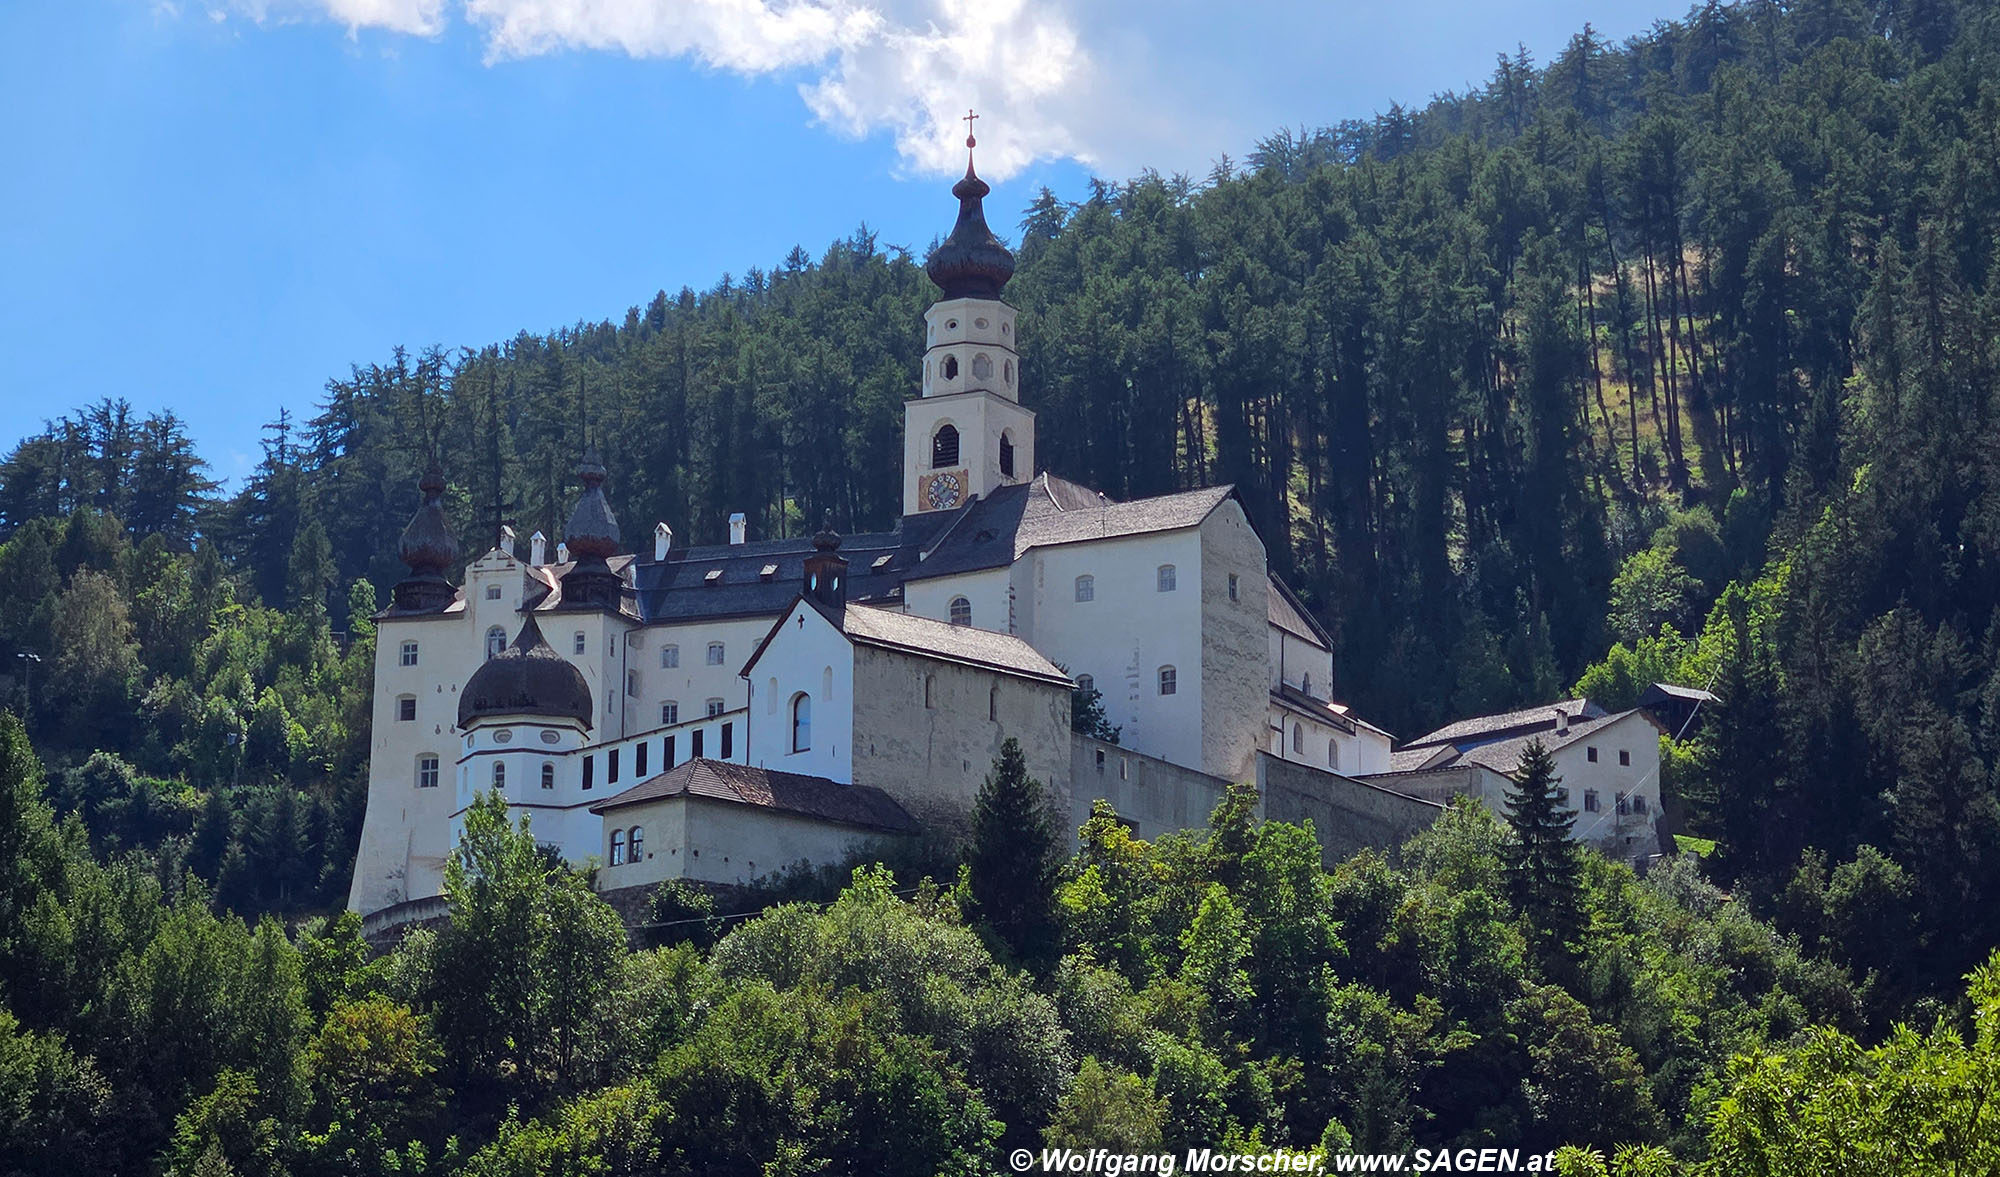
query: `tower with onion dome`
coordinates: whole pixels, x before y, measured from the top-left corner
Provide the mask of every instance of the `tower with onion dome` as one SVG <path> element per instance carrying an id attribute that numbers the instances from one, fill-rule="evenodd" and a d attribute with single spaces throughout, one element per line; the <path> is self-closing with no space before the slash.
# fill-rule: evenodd
<path id="1" fill-rule="evenodd" d="M 1002 291 L 1014 272 L 1014 257 L 988 227 L 982 206 L 991 188 L 976 175 L 971 155 L 977 139 L 967 134 L 968 163 L 965 175 L 951 190 L 960 205 L 953 231 L 928 259 L 925 270 L 940 294 L 925 316 L 926 348 L 919 398 L 906 403 L 904 514 L 951 510 L 1000 487 L 1029 480 L 1034 476 L 1034 414 L 1021 406 L 1015 309 L 1002 300 Z"/>

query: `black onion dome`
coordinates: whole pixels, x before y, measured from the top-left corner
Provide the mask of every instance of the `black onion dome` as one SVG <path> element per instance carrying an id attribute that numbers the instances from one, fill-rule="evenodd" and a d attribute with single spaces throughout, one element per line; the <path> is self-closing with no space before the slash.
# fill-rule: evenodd
<path id="1" fill-rule="evenodd" d="M 565 541 L 572 557 L 580 562 L 589 558 L 605 559 L 618 553 L 621 538 L 619 526 L 601 487 L 607 474 L 594 445 L 587 449 L 576 473 L 585 488 L 568 521 L 565 532 Z"/>
<path id="2" fill-rule="evenodd" d="M 1015 257 L 990 230 L 984 217 L 982 199 L 991 192 L 989 186 L 976 175 L 970 156 L 965 176 L 951 190 L 961 203 L 954 230 L 931 255 L 924 268 L 933 282 L 941 289 L 943 299 L 970 298 L 998 299 L 1015 270 Z"/>
<path id="3" fill-rule="evenodd" d="M 419 481 L 422 501 L 403 533 L 400 542 L 400 557 L 416 574 L 442 575 L 457 562 L 461 552 L 460 545 L 449 528 L 441 501 L 446 485 L 442 472 L 434 460 Z"/>
<path id="4" fill-rule="evenodd" d="M 593 713 L 590 689 L 581 671 L 564 659 L 546 642 L 533 615 L 529 615 L 512 645 L 484 662 L 465 683 L 459 698 L 458 727 L 465 728 L 481 717 L 522 716 L 575 719 L 589 729 Z"/>

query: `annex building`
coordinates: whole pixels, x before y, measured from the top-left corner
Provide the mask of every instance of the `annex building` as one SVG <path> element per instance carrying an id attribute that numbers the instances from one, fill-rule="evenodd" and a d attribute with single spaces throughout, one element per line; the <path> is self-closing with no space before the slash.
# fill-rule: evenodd
<path id="1" fill-rule="evenodd" d="M 889 532 L 752 541 L 739 514 L 725 545 L 680 547 L 664 521 L 635 556 L 604 493 L 605 468 L 589 453 L 578 471 L 583 490 L 555 551 L 538 532 L 522 550 L 509 531 L 450 580 L 463 555 L 442 511 L 443 475 L 433 467 L 400 547 L 410 571 L 379 618 L 369 793 L 349 906 L 366 914 L 437 895 L 466 810 L 477 794 L 495 789 L 569 860 L 597 860 L 606 891 L 679 878 L 743 883 L 800 861 L 829 862 L 872 840 L 963 823 L 1004 739 L 1011 736 L 1076 826 L 1102 798 L 1142 837 L 1203 824 L 1229 781 L 1256 781 L 1268 817 L 1315 820 L 1330 855 L 1397 841 L 1431 821 L 1439 802 L 1396 789 L 1390 737 L 1333 699 L 1334 642 L 1268 566 L 1265 544 L 1226 485 L 1122 503 L 1036 467 L 1035 414 L 1020 402 L 1015 310 L 1002 299 L 1015 261 L 983 219 L 984 184 L 967 164 L 955 227 L 925 267 L 940 293 L 921 324 L 928 344 L 916 396 L 906 403 L 902 517 Z M 1071 731 L 1075 691 L 1096 691 L 1117 743 Z"/>

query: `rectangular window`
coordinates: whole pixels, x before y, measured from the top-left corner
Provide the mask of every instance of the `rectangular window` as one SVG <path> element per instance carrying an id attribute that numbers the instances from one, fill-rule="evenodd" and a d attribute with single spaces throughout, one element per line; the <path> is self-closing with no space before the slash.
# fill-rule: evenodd
<path id="1" fill-rule="evenodd" d="M 727 760 L 733 755 L 733 722 L 726 722 L 721 725 L 720 732 L 720 755 L 722 759 Z"/>
<path id="2" fill-rule="evenodd" d="M 1160 668 L 1158 675 L 1158 693 L 1163 696 L 1173 695 L 1177 694 L 1177 669 L 1171 666 Z"/>
<path id="3" fill-rule="evenodd" d="M 670 701 L 662 704 L 661 717 L 661 725 L 670 726 L 678 723 L 678 702 Z"/>
<path id="4" fill-rule="evenodd" d="M 640 694 L 640 677 L 638 671 L 628 671 L 626 689 L 627 696 L 636 696 Z"/>
<path id="5" fill-rule="evenodd" d="M 1095 766 L 1096 770 L 1099 774 L 1103 773 L 1106 760 L 1106 752 L 1101 748 L 1095 750 Z"/>
<path id="6" fill-rule="evenodd" d="M 573 652 L 578 655 L 585 654 L 587 649 L 587 639 L 585 633 L 579 631 L 573 634 Z"/>
<path id="7" fill-rule="evenodd" d="M 418 665 L 418 643 L 414 641 L 405 641 L 400 645 L 399 658 L 400 665 L 406 667 L 413 667 Z"/>
<path id="8" fill-rule="evenodd" d="M 1598 749 L 1594 746 L 1587 746 L 1586 751 L 1587 762 L 1594 763 L 1598 762 Z"/>
<path id="9" fill-rule="evenodd" d="M 1571 804 L 1570 792 L 1567 788 L 1558 788 L 1557 793 L 1558 804 L 1562 807 L 1567 809 Z"/>
<path id="10" fill-rule="evenodd" d="M 416 717 L 416 699 L 412 696 L 403 696 L 397 700 L 397 717 L 399 721 L 414 721 Z"/>
<path id="11" fill-rule="evenodd" d="M 1629 810 L 1627 797 L 1623 794 L 1619 794 L 1616 798 L 1616 811 L 1619 816 L 1626 816 Z"/>
<path id="12" fill-rule="evenodd" d="M 418 760 L 417 788 L 434 788 L 438 786 L 440 773 L 439 768 L 439 758 L 432 756 L 425 756 Z"/>
<path id="13" fill-rule="evenodd" d="M 1643 814 L 1647 813 L 1647 803 L 1646 798 L 1642 795 L 1633 795 L 1631 799 L 1633 811 L 1638 814 Z"/>
<path id="14" fill-rule="evenodd" d="M 725 647 L 723 643 L 710 643 L 707 647 L 707 655 L 706 660 L 708 665 L 717 666 L 723 665 L 725 660 Z"/>
<path id="15" fill-rule="evenodd" d="M 648 762 L 648 744 L 642 740 L 634 747 L 634 771 L 635 777 L 643 777 L 647 774 Z"/>
<path id="16" fill-rule="evenodd" d="M 706 717 L 714 717 L 723 713 L 726 708 L 724 700 L 720 698 L 711 698 L 706 701 Z"/>
<path id="17" fill-rule="evenodd" d="M 666 736 L 663 741 L 662 764 L 663 769 L 675 766 L 676 744 L 676 736 Z"/>
<path id="18" fill-rule="evenodd" d="M 607 762 L 606 781 L 608 785 L 618 783 L 620 772 L 620 749 L 610 749 L 607 754 Z"/>
<path id="19" fill-rule="evenodd" d="M 1631 762 L 1629 750 L 1621 749 L 1618 754 L 1619 762 L 1620 766 L 1630 766 Z"/>
<path id="20" fill-rule="evenodd" d="M 702 758 L 704 754 L 705 730 L 697 727 L 691 734 L 690 759 L 697 759 Z"/>
<path id="21" fill-rule="evenodd" d="M 1157 580 L 1157 592 L 1171 592 L 1176 590 L 1177 582 L 1176 569 L 1174 565 L 1169 564 L 1159 566 L 1156 572 Z"/>
<path id="22" fill-rule="evenodd" d="M 595 757 L 587 755 L 584 759 L 582 765 L 582 789 L 587 791 L 592 789 L 594 785 Z"/>
<path id="23" fill-rule="evenodd" d="M 1121 756 L 1120 765 L 1120 780 L 1129 779 L 1129 758 Z"/>
<path id="24" fill-rule="evenodd" d="M 1584 811 L 1594 813 L 1599 811 L 1599 805 L 1598 794 L 1596 790 L 1586 790 L 1584 794 Z"/>
<path id="25" fill-rule="evenodd" d="M 1238 575 L 1233 573 L 1228 575 L 1227 582 L 1227 587 L 1228 597 L 1231 601 L 1235 601 L 1239 599 L 1239 579 Z"/>
<path id="26" fill-rule="evenodd" d="M 485 590 L 485 599 L 490 600 L 497 600 L 501 599 L 502 593 L 502 586 L 496 583 L 487 586 Z"/>
<path id="27" fill-rule="evenodd" d="M 677 645 L 670 645 L 663 648 L 661 654 L 661 667 L 669 669 L 679 667 L 679 651 Z"/>

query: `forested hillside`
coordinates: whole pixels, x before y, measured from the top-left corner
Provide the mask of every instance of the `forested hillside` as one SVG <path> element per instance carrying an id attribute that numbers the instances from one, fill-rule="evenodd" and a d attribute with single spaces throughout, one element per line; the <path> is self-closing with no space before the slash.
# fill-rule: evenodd
<path id="1" fill-rule="evenodd" d="M 1054 1122 L 1084 1065 L 1131 1100 L 1088 1112 L 1304 1141 L 1335 1122 L 1357 1139 L 1476 1139 L 1562 1116 L 1737 1167 L 1711 1116 L 1727 1088 L 1771 1123 L 1810 1123 L 1776 1061 L 1731 1072 L 1733 1055 L 1802 1043 L 1820 1021 L 1874 1041 L 1908 1018 L 1933 1039 L 1813 1046 L 1859 1077 L 1974 1041 L 1964 980 L 2000 939 L 2000 5 L 1972 0 L 1752 0 L 1703 6 L 1621 46 L 1582 32 L 1549 64 L 1504 55 L 1485 87 L 1359 121 L 1279 133 L 1203 177 L 1145 176 L 1028 203 L 1016 239 L 1024 401 L 1038 412 L 1041 463 L 1117 497 L 1234 482 L 1282 571 L 1339 638 L 1337 694 L 1403 737 L 1461 715 L 1583 691 L 1615 707 L 1658 678 L 1711 689 L 1722 701 L 1668 751 L 1665 790 L 1717 852 L 1642 885 L 1593 865 L 1580 918 L 1550 946 L 1544 913 L 1500 892 L 1496 845 L 1441 866 L 1445 831 L 1392 864 L 1364 860 L 1270 900 L 1246 892 L 1247 850 L 1089 846 L 1063 873 L 1065 974 L 990 983 L 1062 991 L 1066 1035 L 1035 1096 L 986 1089 L 987 1055 L 950 1055 L 1009 1143 Z M 927 284 L 916 256 L 859 230 L 849 239 L 600 321 L 484 347 L 398 351 L 331 381 L 305 417 L 280 412 L 253 478 L 221 497 L 179 423 L 106 401 L 60 419 L 0 462 L 0 647 L 66 829 L 0 909 L 10 977 L 88 950 L 134 974 L 168 932 L 298 951 L 206 913 L 326 910 L 344 892 L 365 762 L 372 614 L 425 461 L 443 459 L 455 525 L 476 554 L 503 523 L 558 535 L 586 438 L 602 447 L 616 509 L 636 535 L 656 518 L 705 543 L 740 509 L 757 535 L 794 534 L 829 508 L 843 528 L 888 527 L 900 506 L 901 402 L 916 391 Z M 451 1038 L 419 945 L 349 995 L 441 1018 L 443 1087 L 487 1100 L 463 1125 L 473 1152 L 516 1094 L 524 1116 L 631 1117 L 647 1097 L 699 1087 L 693 1043 L 786 1017 L 797 1060 L 892 1025 L 876 1046 L 912 1067 L 954 1047 L 934 1012 L 877 1009 L 888 980 L 828 962 L 857 1004 L 823 1009 L 815 981 L 726 941 L 708 957 L 628 958 L 618 985 L 678 986 L 698 1006 L 717 976 L 772 985 L 725 1002 L 733 1022 L 641 1026 L 640 1064 L 599 1042 L 590 1074 Z M 54 1075 L 102 1073 L 143 1034 L 46 978 L 40 1006 L 8 990 L 0 1047 Z M 171 1118 L 189 1107 L 184 1169 L 224 1112 L 212 1077 L 252 1061 L 212 1045 L 208 1070 L 167 1091 L 118 1156 L 163 1165 Z M 128 923 L 35 949 L 10 920 L 87 884 Z M 1326 942 L 1286 942 L 1299 974 L 1265 975 L 1269 933 L 1330 910 Z M 334 1031 L 330 989 L 289 1010 L 291 1042 Z M 1179 879 L 1168 907 L 1137 913 L 1114 879 Z M 226 1097 L 301 1132 L 319 1105 Z M 1353 1034 L 1377 1069 L 1318 1091 Z M 830 946 L 858 905 L 891 903 L 864 887 L 818 918 Z M 955 905 L 892 907 L 935 942 Z M 1604 1060 L 1588 1079 L 1535 1073 L 1576 1056 Z M 1206 1111 L 1178 1102 L 1213 1079 L 1231 1094 Z M 1599 1102 L 1566 1112 L 1553 1092 L 1581 1086 Z"/>

